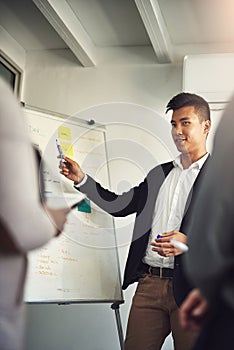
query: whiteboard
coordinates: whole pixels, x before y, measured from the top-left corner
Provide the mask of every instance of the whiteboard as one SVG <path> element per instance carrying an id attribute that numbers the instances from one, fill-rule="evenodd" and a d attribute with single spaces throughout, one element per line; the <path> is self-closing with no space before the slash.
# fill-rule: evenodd
<path id="1" fill-rule="evenodd" d="M 76 207 L 69 215 L 63 233 L 57 238 L 53 238 L 48 244 L 37 250 L 30 252 L 28 256 L 29 260 L 28 271 L 25 293 L 25 301 L 29 303 L 67 303 L 90 302 L 114 302 L 123 300 L 120 275 L 119 262 L 113 218 L 92 203 L 86 200 L 85 205 Z M 86 121 L 75 118 L 64 118 L 30 108 L 24 108 L 23 112 L 32 142 L 41 150 L 44 163 L 43 173 L 45 186 L 44 191 L 49 205 L 53 207 L 60 207 L 70 205 L 85 197 L 74 189 L 72 182 L 60 175 L 58 165 L 56 139 L 60 141 L 64 154 L 78 161 L 84 170 L 106 186 L 109 186 L 108 166 L 105 136 L 105 129 L 101 127 L 90 127 Z"/>

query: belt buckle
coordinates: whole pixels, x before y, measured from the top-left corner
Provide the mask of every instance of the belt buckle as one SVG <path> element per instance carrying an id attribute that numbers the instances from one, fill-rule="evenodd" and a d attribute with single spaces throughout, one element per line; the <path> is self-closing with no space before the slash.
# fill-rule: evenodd
<path id="1" fill-rule="evenodd" d="M 159 276 L 161 280 L 163 277 L 163 268 L 161 267 L 159 267 L 159 272 L 160 270 Z"/>

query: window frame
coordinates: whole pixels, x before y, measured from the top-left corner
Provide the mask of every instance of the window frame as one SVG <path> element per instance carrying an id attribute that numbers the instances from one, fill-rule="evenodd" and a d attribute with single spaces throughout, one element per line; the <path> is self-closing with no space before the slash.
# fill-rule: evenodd
<path id="1" fill-rule="evenodd" d="M 15 95 L 19 98 L 20 96 L 21 87 L 22 83 L 22 70 L 1 50 L 0 51 L 0 64 L 1 64 L 7 68 L 14 76 L 14 86 L 11 86 Z"/>

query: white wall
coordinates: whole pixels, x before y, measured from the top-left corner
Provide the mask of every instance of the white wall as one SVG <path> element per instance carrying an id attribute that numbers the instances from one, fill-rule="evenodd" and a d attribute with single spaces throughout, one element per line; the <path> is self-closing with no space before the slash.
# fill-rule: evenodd
<path id="1" fill-rule="evenodd" d="M 170 137 L 164 115 L 165 106 L 170 98 L 181 90 L 182 82 L 182 67 L 170 65 L 157 65 L 152 59 L 152 53 L 135 48 L 126 50 L 121 62 L 118 57 L 119 52 L 113 49 L 106 60 L 101 62 L 98 67 L 90 68 L 83 68 L 78 65 L 76 60 L 69 50 L 35 51 L 27 54 L 25 70 L 25 82 L 22 100 L 27 104 L 49 110 L 70 115 L 78 114 L 80 118 L 91 118 L 107 125 L 107 141 L 109 145 L 110 167 L 112 187 L 120 191 L 142 180 L 146 172 L 158 162 L 168 157 L 173 150 L 170 143 Z M 27 350 L 54 350 L 74 349 L 85 350 L 118 350 L 119 346 L 115 323 L 114 314 L 109 305 L 91 305 L 62 306 L 52 305 L 31 305 L 27 307 L 28 322 Z M 117 221 L 119 237 L 119 248 L 121 272 L 123 272 L 130 239 L 133 218 Z M 128 313 L 135 286 L 131 286 L 124 294 L 125 303 L 121 308 L 122 323 L 125 332 Z M 136 158 L 134 151 L 126 156 L 124 149 L 119 147 L 119 141 L 124 145 L 135 144 L 142 148 Z M 122 167 L 127 168 L 123 182 L 123 171 Z M 122 235 L 124 231 L 128 231 L 128 238 Z M 149 156 L 149 161 L 145 164 L 145 155 Z M 14 51 L 11 57 L 13 60 L 18 54 L 14 57 Z M 171 349 L 170 343 L 165 349 Z"/>
<path id="2" fill-rule="evenodd" d="M 77 61 L 69 50 L 34 51 L 27 55 L 26 76 L 26 82 L 24 94 L 24 101 L 29 104 L 43 108 L 71 115 L 83 109 L 91 106 L 108 102 L 127 102 L 139 104 L 152 108 L 160 113 L 164 113 L 165 109 L 165 105 L 170 97 L 175 93 L 181 91 L 182 81 L 182 66 L 160 65 L 155 64 L 151 57 L 151 51 L 147 57 L 142 56 L 141 49 L 138 57 L 136 50 L 128 49 L 121 51 L 121 55 L 126 55 L 126 59 L 120 59 L 115 58 L 120 55 L 119 51 L 113 49 L 112 56 L 111 53 L 106 61 L 102 61 L 98 67 L 84 68 L 77 65 Z"/>

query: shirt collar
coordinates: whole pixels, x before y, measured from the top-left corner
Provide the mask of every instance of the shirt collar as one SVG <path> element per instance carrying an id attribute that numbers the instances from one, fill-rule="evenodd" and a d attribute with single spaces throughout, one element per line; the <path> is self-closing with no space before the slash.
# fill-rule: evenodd
<path id="1" fill-rule="evenodd" d="M 195 162 L 190 165 L 188 169 L 194 168 L 198 168 L 196 169 L 200 170 L 205 162 L 209 155 L 208 151 L 204 156 Z M 180 156 L 181 155 L 177 156 L 173 162 L 174 167 L 178 167 L 183 170 L 184 170 L 182 164 L 181 165 L 181 160 Z"/>

